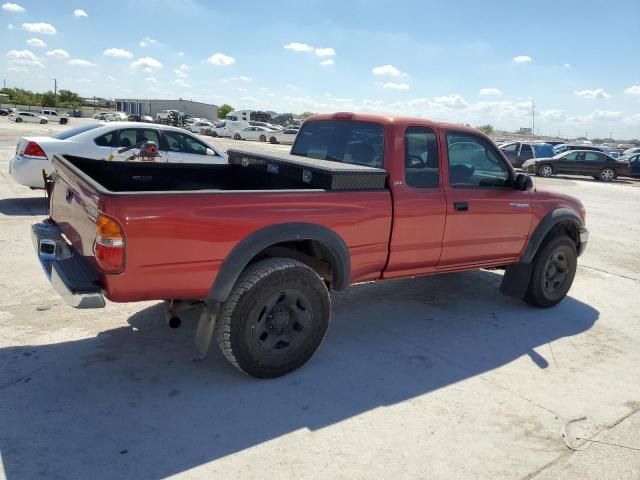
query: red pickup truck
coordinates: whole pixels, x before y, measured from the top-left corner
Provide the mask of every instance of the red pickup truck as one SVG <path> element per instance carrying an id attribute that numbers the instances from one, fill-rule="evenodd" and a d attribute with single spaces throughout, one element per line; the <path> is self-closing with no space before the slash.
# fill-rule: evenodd
<path id="1" fill-rule="evenodd" d="M 105 297 L 116 303 L 166 299 L 170 321 L 177 323 L 179 306 L 196 303 L 203 306 L 195 341 L 204 356 L 214 335 L 227 359 L 241 371 L 259 378 L 277 377 L 300 367 L 312 356 L 322 342 L 330 320 L 330 290 L 343 290 L 353 283 L 485 268 L 505 268 L 501 291 L 538 307 L 551 307 L 563 299 L 573 283 L 578 255 L 586 248 L 585 211 L 580 201 L 570 196 L 537 190 L 530 177 L 517 173 L 488 137 L 475 129 L 421 119 L 349 113 L 311 116 L 303 125 L 289 154 L 229 150 L 229 165 L 158 164 L 146 162 L 113 163 L 68 156 L 54 156 L 54 172 L 45 181 L 50 200 L 50 218 L 33 226 L 32 235 L 40 260 L 53 285 L 69 304 L 78 308 L 103 307 Z"/>

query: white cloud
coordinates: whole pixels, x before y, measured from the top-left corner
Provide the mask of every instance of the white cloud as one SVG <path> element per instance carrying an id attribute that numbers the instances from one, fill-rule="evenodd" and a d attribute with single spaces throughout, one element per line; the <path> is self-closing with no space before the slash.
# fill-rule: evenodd
<path id="1" fill-rule="evenodd" d="M 623 123 L 627 125 L 634 126 L 640 125 L 640 113 L 638 114 L 634 114 L 624 118 Z"/>
<path id="2" fill-rule="evenodd" d="M 78 18 L 81 17 L 88 17 L 88 15 L 85 10 L 80 9 L 76 9 L 73 13 L 74 17 Z"/>
<path id="3" fill-rule="evenodd" d="M 155 68 L 162 68 L 162 63 L 157 60 L 151 57 L 143 57 L 131 63 L 131 68 L 138 68 L 143 67 L 146 72 L 150 72 Z"/>
<path id="4" fill-rule="evenodd" d="M 178 77 L 183 78 L 185 78 L 189 76 L 182 71 L 183 70 L 177 69 L 173 69 L 173 71 Z"/>
<path id="5" fill-rule="evenodd" d="M 640 85 L 634 85 L 625 89 L 624 92 L 625 94 L 634 95 L 640 95 Z"/>
<path id="6" fill-rule="evenodd" d="M 31 38 L 26 41 L 27 44 L 34 47 L 46 47 L 47 45 L 45 42 L 40 39 L 36 38 Z"/>
<path id="7" fill-rule="evenodd" d="M 179 53 L 178 51 L 178 56 L 184 56 L 184 52 L 180 51 Z"/>
<path id="8" fill-rule="evenodd" d="M 574 91 L 574 94 L 581 97 L 589 99 L 607 99 L 612 96 L 601 88 L 597 89 L 591 90 L 587 89 L 579 91 Z"/>
<path id="9" fill-rule="evenodd" d="M 10 30 L 13 30 L 15 28 L 13 24 L 9 23 L 11 24 L 8 24 L 7 28 Z"/>
<path id="10" fill-rule="evenodd" d="M 29 32 L 33 33 L 44 34 L 56 34 L 57 32 L 54 26 L 50 24 L 42 22 L 35 23 L 22 23 L 22 29 Z"/>
<path id="11" fill-rule="evenodd" d="M 521 55 L 513 58 L 513 62 L 517 64 L 523 64 L 532 62 L 534 60 L 529 56 L 525 55 Z"/>
<path id="12" fill-rule="evenodd" d="M 140 41 L 139 46 L 143 48 L 145 48 L 152 45 L 157 44 L 157 41 L 149 37 L 145 37 L 144 39 Z"/>
<path id="13" fill-rule="evenodd" d="M 325 66 L 333 65 L 335 63 L 333 59 L 328 59 L 323 61 L 322 62 L 321 60 L 320 65 Z"/>
<path id="14" fill-rule="evenodd" d="M 29 50 L 11 50 L 6 53 L 10 67 L 19 68 L 20 70 L 25 69 L 28 67 L 33 67 L 44 68 L 44 66 L 38 57 Z"/>
<path id="15" fill-rule="evenodd" d="M 107 76 L 106 78 L 108 79 L 106 80 L 113 81 L 111 82 L 115 81 L 115 77 L 111 76 Z"/>
<path id="16" fill-rule="evenodd" d="M 93 67 L 97 66 L 96 64 L 84 59 L 73 59 L 66 62 L 70 65 L 86 67 Z"/>
<path id="17" fill-rule="evenodd" d="M 451 95 L 435 97 L 433 101 L 434 104 L 451 108 L 456 109 L 464 108 L 468 106 L 468 104 L 463 97 L 458 94 L 451 94 Z"/>
<path id="18" fill-rule="evenodd" d="M 174 81 L 174 84 L 179 85 L 177 86 L 184 88 L 188 88 L 192 86 L 186 82 L 182 79 L 179 78 Z"/>
<path id="19" fill-rule="evenodd" d="M 246 76 L 239 76 L 238 79 L 245 82 L 248 82 L 252 80 L 250 77 Z"/>
<path id="20" fill-rule="evenodd" d="M 572 64 L 566 63 L 562 65 L 566 68 L 570 68 L 573 66 L 571 65 Z"/>
<path id="21" fill-rule="evenodd" d="M 316 48 L 315 51 L 315 55 L 319 57 L 331 57 L 336 55 L 335 49 L 331 48 Z"/>
<path id="22" fill-rule="evenodd" d="M 158 80 L 154 77 L 146 77 L 145 80 L 146 81 L 150 83 L 158 84 Z"/>
<path id="23" fill-rule="evenodd" d="M 307 44 L 303 43 L 296 42 L 292 42 L 284 46 L 284 48 L 287 49 L 291 50 L 295 52 L 309 52 L 313 51 L 313 47 Z"/>
<path id="24" fill-rule="evenodd" d="M 185 64 L 182 64 L 177 68 L 182 71 L 186 71 L 191 69 L 191 67 Z"/>
<path id="25" fill-rule="evenodd" d="M 104 50 L 103 54 L 104 56 L 120 58 L 132 58 L 133 54 L 127 50 L 119 48 L 109 48 L 105 50 Z"/>
<path id="26" fill-rule="evenodd" d="M 245 88 L 237 88 L 238 91 L 242 92 L 246 92 L 249 91 Z"/>
<path id="27" fill-rule="evenodd" d="M 293 90 L 297 90 L 300 88 L 295 85 L 291 84 L 287 84 L 286 87 L 288 89 Z"/>
<path id="28" fill-rule="evenodd" d="M 487 96 L 502 95 L 503 93 L 502 91 L 497 88 L 490 87 L 488 88 L 484 88 L 480 89 L 480 95 Z"/>
<path id="29" fill-rule="evenodd" d="M 372 73 L 376 75 L 387 75 L 395 77 L 402 77 L 407 75 L 392 65 L 388 64 L 380 66 L 372 68 Z"/>
<path id="30" fill-rule="evenodd" d="M 59 58 L 69 58 L 70 56 L 68 52 L 62 49 L 53 49 L 55 50 L 48 51 L 46 54 L 49 56 Z"/>
<path id="31" fill-rule="evenodd" d="M 216 53 L 207 58 L 207 62 L 213 65 L 220 66 L 226 66 L 234 64 L 237 61 L 232 57 L 228 56 L 222 53 Z"/>
<path id="32" fill-rule="evenodd" d="M 7 3 L 2 4 L 2 9 L 6 11 L 17 13 L 25 12 L 25 8 L 17 4 L 9 2 L 5 2 Z"/>
<path id="33" fill-rule="evenodd" d="M 383 87 L 388 89 L 403 90 L 409 90 L 410 86 L 409 85 L 405 83 L 401 83 L 387 82 L 388 83 L 384 83 Z"/>
<path id="34" fill-rule="evenodd" d="M 590 120 L 613 120 L 618 119 L 623 117 L 623 113 L 616 111 L 610 111 L 596 110 L 584 118 Z"/>

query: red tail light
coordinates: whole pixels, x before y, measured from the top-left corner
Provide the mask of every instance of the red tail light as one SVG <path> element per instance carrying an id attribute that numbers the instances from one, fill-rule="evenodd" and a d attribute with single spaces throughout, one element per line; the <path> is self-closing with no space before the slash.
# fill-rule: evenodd
<path id="1" fill-rule="evenodd" d="M 124 268 L 124 250 L 125 244 L 124 235 L 121 226 L 113 219 L 104 215 L 100 214 L 96 222 L 96 238 L 95 255 L 98 265 L 103 272 L 108 273 L 120 273 Z"/>
<path id="2" fill-rule="evenodd" d="M 42 158 L 47 159 L 46 155 L 43 149 L 37 143 L 33 141 L 29 141 L 24 150 L 23 156 L 33 158 Z"/>

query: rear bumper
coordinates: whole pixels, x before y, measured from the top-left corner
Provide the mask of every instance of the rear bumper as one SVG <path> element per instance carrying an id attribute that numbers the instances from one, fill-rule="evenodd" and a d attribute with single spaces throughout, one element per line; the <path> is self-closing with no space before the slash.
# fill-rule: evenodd
<path id="1" fill-rule="evenodd" d="M 67 304 L 75 308 L 87 309 L 92 308 L 101 308 L 105 306 L 105 301 L 99 281 L 99 276 L 97 271 L 86 263 L 80 256 L 75 253 L 63 238 L 59 229 L 55 223 L 49 220 L 32 225 L 31 235 L 33 244 L 41 264 L 53 287 Z"/>
<path id="2" fill-rule="evenodd" d="M 579 231 L 579 245 L 577 253 L 578 255 L 579 256 L 583 254 L 587 246 L 588 241 L 589 237 L 589 232 L 585 227 L 581 227 Z"/>
<path id="3" fill-rule="evenodd" d="M 11 158 L 9 165 L 9 172 L 12 177 L 17 183 L 33 188 L 44 189 L 44 182 L 42 176 L 42 170 L 45 169 L 46 173 L 50 173 L 51 169 L 51 164 L 50 160 L 26 158 L 21 156 L 16 155 Z"/>

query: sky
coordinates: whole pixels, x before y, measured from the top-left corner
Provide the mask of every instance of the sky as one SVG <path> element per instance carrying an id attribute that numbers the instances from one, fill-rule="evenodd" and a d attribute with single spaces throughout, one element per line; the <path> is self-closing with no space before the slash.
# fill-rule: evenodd
<path id="1" fill-rule="evenodd" d="M 181 0 L 39 1 L 18 0 L 2 3 L 0 11 L 0 78 L 8 86 L 40 91 L 51 90 L 56 77 L 59 89 L 66 88 L 87 96 L 114 98 L 182 98 L 249 109 L 301 112 L 361 111 L 416 116 L 477 126 L 489 123 L 500 129 L 514 130 L 532 125 L 532 101 L 535 106 L 535 131 L 540 135 L 640 138 L 640 0 L 578 1 L 540 0 L 533 2 L 458 0 L 439 1 L 323 0 L 284 1 Z"/>

